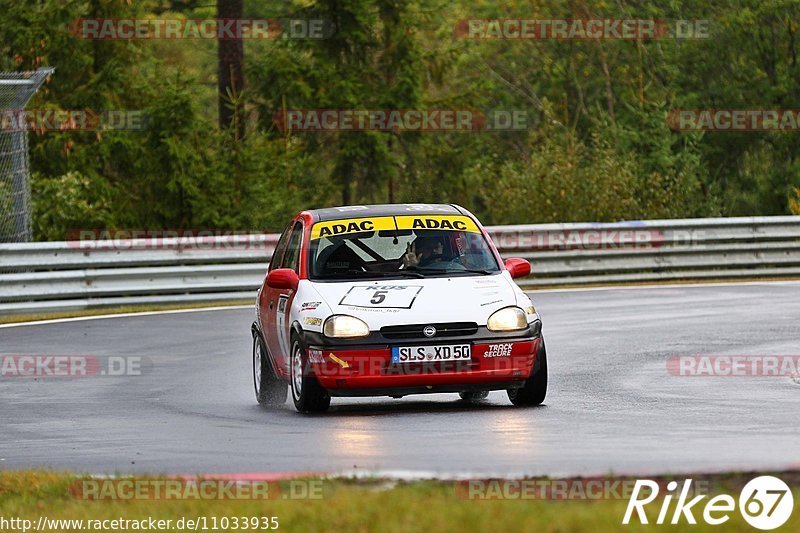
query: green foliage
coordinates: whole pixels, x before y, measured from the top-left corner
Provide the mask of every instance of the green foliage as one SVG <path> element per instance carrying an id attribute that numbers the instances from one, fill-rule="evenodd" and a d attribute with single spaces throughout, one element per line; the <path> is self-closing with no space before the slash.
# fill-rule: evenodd
<path id="1" fill-rule="evenodd" d="M 114 227 L 114 214 L 111 208 L 110 191 L 102 179 L 94 179 L 73 171 L 60 176 L 50 178 L 37 173 L 32 175 L 32 194 L 34 233 L 42 240 L 62 240 L 67 232 L 83 229 L 87 230 Z"/>
<path id="2" fill-rule="evenodd" d="M 593 0 L 504 5 L 487 1 L 445 3 L 440 0 L 338 0 L 245 2 L 245 16 L 326 18 L 337 26 L 331 39 L 245 41 L 246 87 L 242 97 L 248 119 L 245 137 L 236 141 L 216 129 L 215 43 L 208 41 L 92 41 L 74 37 L 69 24 L 81 17 L 214 17 L 213 3 L 184 0 L 43 0 L 35 3 L 0 0 L 0 69 L 23 70 L 50 64 L 58 69 L 28 107 L 54 109 L 141 110 L 148 118 L 142 130 L 30 134 L 37 239 L 63 239 L 69 229 L 107 227 L 256 229 L 279 230 L 296 210 L 333 204 L 369 202 L 457 202 L 476 212 L 487 223 L 505 223 L 798 213 L 800 182 L 797 133 L 676 132 L 668 129 L 666 117 L 671 109 L 796 108 L 800 90 L 797 38 L 800 3 L 795 0 L 720 2 L 682 0 L 661 5 Z M 287 108 L 520 110 L 528 115 L 527 131 L 467 133 L 282 132 L 273 125 L 274 113 Z M 711 39 L 640 41 L 473 41 L 454 37 L 453 30 L 459 18 L 602 18 L 711 19 Z"/>
<path id="3" fill-rule="evenodd" d="M 639 204 L 635 194 L 637 176 L 635 162 L 618 158 L 609 142 L 600 135 L 593 136 L 590 144 L 585 144 L 572 133 L 556 127 L 548 127 L 530 138 L 530 155 L 523 160 L 503 161 L 481 161 L 467 171 L 472 177 L 471 182 L 479 184 L 487 199 L 485 207 L 488 219 L 500 224 L 515 224 L 537 222 L 611 220 L 638 215 Z"/>
<path id="4" fill-rule="evenodd" d="M 796 188 L 790 193 L 789 204 L 790 210 L 792 214 L 796 215 L 800 215 L 800 188 Z"/>

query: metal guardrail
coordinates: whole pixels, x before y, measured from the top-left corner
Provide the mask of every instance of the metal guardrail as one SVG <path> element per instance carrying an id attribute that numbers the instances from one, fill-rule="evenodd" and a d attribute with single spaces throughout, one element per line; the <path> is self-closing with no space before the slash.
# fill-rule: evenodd
<path id="1" fill-rule="evenodd" d="M 81 241 L 0 244 L 0 314 L 40 312 L 157 303 L 189 303 L 253 299 L 278 239 L 274 234 L 223 237 Z M 487 227 L 503 257 L 524 257 L 532 263 L 533 273 L 519 284 L 527 288 L 563 285 L 744 278 L 800 277 L 800 216 L 638 221 L 614 223 L 582 223 Z"/>

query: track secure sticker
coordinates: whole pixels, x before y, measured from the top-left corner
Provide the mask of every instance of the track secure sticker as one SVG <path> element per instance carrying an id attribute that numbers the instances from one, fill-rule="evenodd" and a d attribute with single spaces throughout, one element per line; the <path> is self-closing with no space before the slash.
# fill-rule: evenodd
<path id="1" fill-rule="evenodd" d="M 461 231 L 476 233 L 480 233 L 478 226 L 469 216 L 424 215 L 410 216 L 397 216 L 348 219 L 317 223 L 311 229 L 311 240 L 361 232 L 392 230 L 438 230 Z"/>
<path id="2" fill-rule="evenodd" d="M 511 356 L 513 348 L 513 343 L 502 343 L 500 344 L 494 344 L 488 345 L 487 349 L 483 356 L 487 358 L 500 357 L 507 357 Z"/>

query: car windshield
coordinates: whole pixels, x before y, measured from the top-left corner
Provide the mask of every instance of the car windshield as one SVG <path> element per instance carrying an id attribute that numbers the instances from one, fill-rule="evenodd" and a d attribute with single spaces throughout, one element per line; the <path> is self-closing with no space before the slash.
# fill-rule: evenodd
<path id="1" fill-rule="evenodd" d="M 309 270 L 311 279 L 328 280 L 375 278 L 427 277 L 459 275 L 484 275 L 498 273 L 500 269 L 489 244 L 474 221 L 466 216 L 419 215 L 364 218 L 319 222 L 312 227 L 309 254 Z"/>

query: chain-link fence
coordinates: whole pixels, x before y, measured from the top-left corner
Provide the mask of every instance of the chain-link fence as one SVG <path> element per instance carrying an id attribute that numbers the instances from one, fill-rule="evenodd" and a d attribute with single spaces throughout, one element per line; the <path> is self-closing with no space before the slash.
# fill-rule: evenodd
<path id="1" fill-rule="evenodd" d="M 31 240 L 31 203 L 28 143 L 28 129 L 22 112 L 28 102 L 54 68 L 43 68 L 33 72 L 0 72 L 0 237 L 0 242 L 27 242 Z"/>

